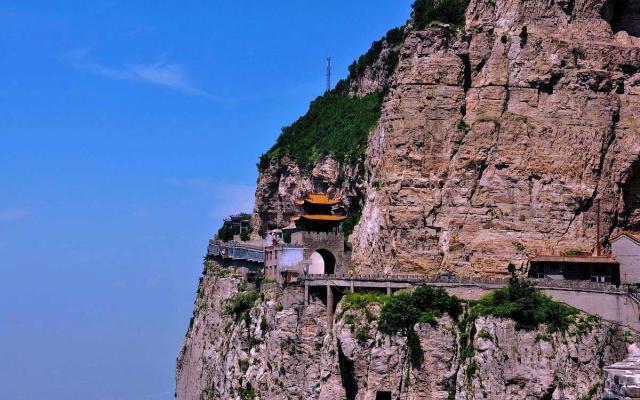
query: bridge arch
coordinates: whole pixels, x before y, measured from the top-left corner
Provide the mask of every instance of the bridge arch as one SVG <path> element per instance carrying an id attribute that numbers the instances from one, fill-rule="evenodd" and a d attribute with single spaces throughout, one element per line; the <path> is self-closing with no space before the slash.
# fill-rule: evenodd
<path id="1" fill-rule="evenodd" d="M 310 263 L 308 274 L 335 274 L 336 259 L 334 255 L 328 250 L 324 249 L 318 249 L 311 254 L 310 258 L 311 264 Z"/>

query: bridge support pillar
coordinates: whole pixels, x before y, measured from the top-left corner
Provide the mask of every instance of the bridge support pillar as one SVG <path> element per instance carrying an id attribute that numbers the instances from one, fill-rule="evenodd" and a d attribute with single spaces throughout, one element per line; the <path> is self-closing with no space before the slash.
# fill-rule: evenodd
<path id="1" fill-rule="evenodd" d="M 353 293 L 354 293 L 354 282 L 352 278 L 350 281 L 350 292 Z"/>
<path id="2" fill-rule="evenodd" d="M 333 294 L 332 289 L 330 285 L 326 285 L 327 291 L 327 328 L 328 332 L 331 332 L 333 327 L 334 312 L 333 309 Z"/>
<path id="3" fill-rule="evenodd" d="M 391 283 L 390 281 L 387 281 L 386 286 L 387 295 L 391 295 L 392 294 Z"/>
<path id="4" fill-rule="evenodd" d="M 305 282 L 304 289 L 304 304 L 306 307 L 309 303 L 309 288 L 308 283 Z"/>

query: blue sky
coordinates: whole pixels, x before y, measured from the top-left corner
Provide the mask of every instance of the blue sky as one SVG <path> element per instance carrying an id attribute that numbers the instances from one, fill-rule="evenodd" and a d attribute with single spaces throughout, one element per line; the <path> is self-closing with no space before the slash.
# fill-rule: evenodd
<path id="1" fill-rule="evenodd" d="M 188 324 L 206 243 L 227 213 L 252 210 L 258 156 L 272 145 L 281 129 L 307 110 L 309 101 L 324 91 L 324 59 L 331 54 L 337 78 L 346 75 L 347 66 L 390 28 L 404 23 L 410 12 L 411 0 L 295 1 L 47 1 L 0 1 L 0 338 L 0 399 L 164 400 L 173 398 L 175 360 Z"/>

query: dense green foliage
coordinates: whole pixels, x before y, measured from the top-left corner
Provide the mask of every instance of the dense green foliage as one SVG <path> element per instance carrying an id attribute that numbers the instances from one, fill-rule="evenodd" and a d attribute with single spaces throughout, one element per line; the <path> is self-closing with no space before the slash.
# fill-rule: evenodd
<path id="1" fill-rule="evenodd" d="M 275 145 L 266 153 L 261 156 L 259 168 L 263 170 L 268 166 L 271 160 L 287 156 L 291 158 L 299 164 L 303 170 L 308 171 L 319 158 L 325 155 L 331 155 L 340 161 L 353 161 L 364 156 L 368 135 L 379 119 L 382 96 L 380 92 L 375 92 L 361 98 L 351 97 L 334 89 L 319 97 L 311 103 L 309 111 L 305 115 L 289 126 L 284 128 Z"/>
<path id="2" fill-rule="evenodd" d="M 232 240 L 234 235 L 232 228 L 228 225 L 227 224 L 223 224 L 221 228 L 218 230 L 217 237 L 220 240 L 226 242 Z"/>
<path id="3" fill-rule="evenodd" d="M 517 329 L 530 330 L 537 329 L 541 324 L 545 324 L 549 332 L 565 331 L 574 320 L 577 310 L 562 303 L 554 301 L 536 288 L 534 283 L 517 277 L 513 265 L 509 265 L 509 269 L 511 273 L 510 284 L 506 287 L 495 291 L 482 298 L 472 309 L 472 316 L 491 315 L 501 318 L 509 318 L 515 321 Z"/>
<path id="4" fill-rule="evenodd" d="M 457 319 L 463 310 L 460 301 L 456 298 L 448 294 L 444 289 L 428 286 L 419 286 L 413 292 L 405 293 L 399 293 L 391 297 L 385 302 L 381 311 L 379 328 L 383 333 L 395 333 L 400 330 L 406 333 L 410 329 L 418 322 L 428 323 L 435 325 L 437 316 L 438 317 L 447 312 L 452 318 Z"/>
<path id="5" fill-rule="evenodd" d="M 344 297 L 342 301 L 342 311 L 343 313 L 349 310 L 366 310 L 370 304 L 377 303 L 383 305 L 392 297 L 390 296 L 379 293 L 373 292 L 367 293 L 347 293 Z"/>
<path id="6" fill-rule="evenodd" d="M 380 315 L 379 329 L 384 333 L 392 334 L 400 331 L 407 336 L 407 345 L 409 358 L 414 366 L 421 367 L 423 353 L 418 336 L 414 329 L 416 323 L 428 323 L 434 326 L 438 323 L 436 318 L 445 313 L 449 314 L 452 318 L 457 319 L 462 312 L 462 305 L 458 299 L 449 295 L 444 289 L 427 286 L 419 286 L 411 293 L 401 293 L 388 297 L 383 306 Z"/>
<path id="7" fill-rule="evenodd" d="M 469 0 L 416 0 L 412 6 L 413 10 L 414 29 L 421 30 L 435 22 L 448 23 L 455 25 L 464 25 L 466 8 Z"/>

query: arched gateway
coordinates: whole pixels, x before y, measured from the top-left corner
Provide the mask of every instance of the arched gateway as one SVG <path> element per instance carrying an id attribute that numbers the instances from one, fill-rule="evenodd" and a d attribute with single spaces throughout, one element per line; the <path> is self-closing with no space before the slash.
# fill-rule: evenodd
<path id="1" fill-rule="evenodd" d="M 334 255 L 328 250 L 324 249 L 318 249 L 311 254 L 310 259 L 311 264 L 310 264 L 308 272 L 310 274 L 335 274 L 336 259 Z"/>

